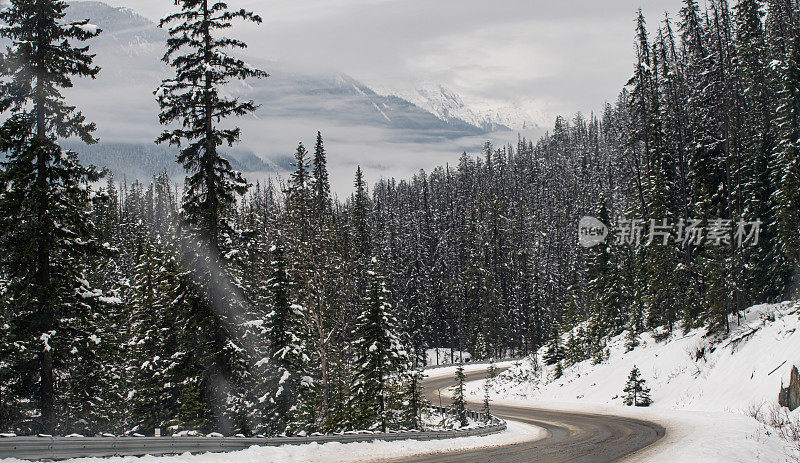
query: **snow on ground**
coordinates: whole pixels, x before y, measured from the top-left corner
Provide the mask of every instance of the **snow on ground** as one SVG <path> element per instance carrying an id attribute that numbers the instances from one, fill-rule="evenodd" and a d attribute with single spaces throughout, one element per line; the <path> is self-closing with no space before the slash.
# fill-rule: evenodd
<path id="1" fill-rule="evenodd" d="M 97 458 L 84 458 L 63 460 L 64 463 L 245 463 L 287 463 L 300 462 L 304 463 L 365 462 L 402 458 L 417 455 L 502 446 L 531 441 L 545 437 L 544 431 L 539 428 L 521 423 L 509 422 L 507 431 L 487 436 L 473 437 L 464 437 L 431 441 L 419 441 L 409 440 L 388 442 L 382 441 L 367 443 L 338 443 L 291 445 L 276 447 L 253 447 L 238 452 L 193 455 L 187 454 L 172 456 L 161 456 Z M 0 459 L 1 463 L 26 463 L 21 460 L 9 459 Z"/>
<path id="2" fill-rule="evenodd" d="M 456 429 L 473 429 L 485 426 L 485 422 L 476 420 L 470 417 L 467 417 L 468 425 L 462 427 L 456 417 L 451 414 L 430 413 L 424 415 L 422 420 L 425 430 L 429 430 L 444 431 Z"/>
<path id="3" fill-rule="evenodd" d="M 784 303 L 754 306 L 743 312 L 741 323 L 736 323 L 730 336 L 714 342 L 702 328 L 684 334 L 679 331 L 660 343 L 648 334 L 641 335 L 641 345 L 626 353 L 624 334 L 615 338 L 609 344 L 610 358 L 597 366 L 588 360 L 564 369 L 564 376 L 553 380 L 553 368 L 542 364 L 543 349 L 537 354 L 536 369 L 533 359 L 527 359 L 499 375 L 493 387 L 492 397 L 496 403 L 608 413 L 647 419 L 667 427 L 667 437 L 631 461 L 661 461 L 668 456 L 671 461 L 758 461 L 781 462 L 800 457 L 796 448 L 777 437 L 776 430 L 751 418 L 753 409 L 775 409 L 781 381 L 786 385 L 792 364 L 800 364 L 800 303 Z M 633 408 L 622 406 L 622 391 L 629 373 L 634 365 L 638 366 L 655 402 L 648 408 Z M 467 385 L 467 395 L 476 401 L 483 397 L 483 380 Z M 795 420 L 800 419 L 800 408 L 791 414 Z"/>
<path id="4" fill-rule="evenodd" d="M 471 362 L 472 356 L 469 352 L 454 350 L 453 349 L 451 357 L 451 348 L 432 348 L 426 350 L 426 366 L 436 365 L 451 364 L 461 362 Z"/>

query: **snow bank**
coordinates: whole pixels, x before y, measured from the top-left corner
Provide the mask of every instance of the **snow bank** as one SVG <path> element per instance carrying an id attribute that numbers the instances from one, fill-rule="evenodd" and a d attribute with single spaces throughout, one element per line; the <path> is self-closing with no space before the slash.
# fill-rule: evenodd
<path id="1" fill-rule="evenodd" d="M 609 345 L 610 358 L 599 365 L 593 365 L 591 359 L 566 368 L 561 378 L 553 379 L 554 367 L 545 366 L 542 360 L 544 348 L 537 353 L 536 364 L 529 358 L 499 375 L 493 386 L 492 396 L 495 403 L 600 412 L 640 418 L 660 423 L 668 430 L 667 437 L 632 461 L 660 461 L 668 455 L 672 461 L 785 461 L 792 451 L 787 443 L 776 437 L 775 430 L 760 423 L 751 417 L 753 410 L 775 406 L 782 379 L 788 378 L 792 364 L 800 364 L 800 303 L 784 303 L 754 306 L 741 313 L 741 321 L 734 324 L 731 334 L 723 339 L 711 340 L 704 329 L 695 329 L 686 334 L 678 331 L 660 343 L 648 334 L 642 334 L 640 347 L 626 353 L 624 334 L 612 339 Z M 622 393 L 628 374 L 635 364 L 639 368 L 655 402 L 648 408 L 623 407 Z M 476 401 L 483 397 L 483 380 L 467 384 L 467 395 Z"/>
<path id="2" fill-rule="evenodd" d="M 274 463 L 293 462 L 313 463 L 318 462 L 360 462 L 402 458 L 415 455 L 430 454 L 509 445 L 536 440 L 545 437 L 545 432 L 540 428 L 516 422 L 509 422 L 507 431 L 489 436 L 465 437 L 422 442 L 411 440 L 387 442 L 381 441 L 369 443 L 350 443 L 346 444 L 334 443 L 271 447 L 252 447 L 246 450 L 219 454 L 208 453 L 197 455 L 186 454 L 173 456 L 161 456 L 97 458 L 86 458 L 62 460 L 67 463 L 225 463 L 257 463 L 270 462 Z M 21 460 L 4 459 L 1 463 L 25 463 Z"/>

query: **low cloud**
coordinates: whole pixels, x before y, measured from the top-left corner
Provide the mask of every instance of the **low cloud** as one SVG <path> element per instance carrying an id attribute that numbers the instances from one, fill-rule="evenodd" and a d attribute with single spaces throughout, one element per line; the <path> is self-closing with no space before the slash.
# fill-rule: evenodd
<path id="1" fill-rule="evenodd" d="M 494 101 L 498 104 L 523 103 L 533 113 L 545 112 L 550 121 L 558 114 L 601 109 L 604 100 L 613 100 L 632 70 L 633 20 L 638 7 L 645 9 L 652 30 L 663 20 L 664 11 L 676 12 L 680 7 L 680 0 L 576 0 L 561 2 L 546 0 L 503 0 L 492 2 L 480 0 L 339 0 L 332 2 L 325 0 L 239 0 L 230 2 L 231 6 L 252 8 L 264 16 L 264 25 L 240 27 L 235 33 L 246 38 L 251 46 L 250 53 L 262 58 L 291 62 L 321 70 L 340 70 L 375 87 L 406 89 L 420 81 L 440 83 L 464 95 L 465 100 L 476 99 Z M 163 0 L 137 0 L 135 9 L 154 19 L 166 14 L 172 7 Z M 130 6 L 127 0 L 107 0 L 112 4 Z"/>

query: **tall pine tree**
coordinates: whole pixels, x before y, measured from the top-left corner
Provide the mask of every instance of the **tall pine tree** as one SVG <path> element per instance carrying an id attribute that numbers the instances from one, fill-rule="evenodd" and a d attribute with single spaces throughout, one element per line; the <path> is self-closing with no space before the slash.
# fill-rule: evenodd
<path id="1" fill-rule="evenodd" d="M 192 418 L 183 425 L 224 432 L 244 431 L 247 412 L 242 401 L 241 384 L 246 383 L 248 354 L 244 342 L 254 342 L 243 322 L 247 312 L 242 290 L 229 275 L 227 257 L 237 255 L 226 248 L 235 239 L 227 217 L 236 198 L 247 190 L 248 186 L 241 174 L 235 171 L 217 149 L 224 144 L 231 146 L 240 140 L 240 128 L 224 128 L 222 122 L 227 119 L 246 115 L 255 111 L 258 106 L 252 101 L 242 101 L 224 96 L 223 88 L 232 80 L 268 77 L 265 72 L 254 68 L 232 53 L 247 47 L 243 41 L 222 36 L 221 32 L 232 27 L 234 19 L 259 24 L 262 17 L 244 9 L 231 10 L 226 3 L 206 0 L 174 0 L 180 11 L 161 20 L 160 27 L 167 27 L 170 35 L 163 61 L 174 68 L 176 77 L 164 81 L 155 93 L 161 109 L 159 120 L 164 126 L 177 122 L 181 127 L 165 130 L 156 141 L 180 147 L 178 159 L 187 172 L 182 211 L 192 233 L 181 238 L 184 273 L 182 277 L 189 305 L 184 317 L 187 332 L 193 332 L 186 340 L 187 363 L 183 367 L 186 416 Z"/>
<path id="2" fill-rule="evenodd" d="M 0 152 L 7 153 L 0 172 L 0 246 L 3 256 L 0 262 L 5 279 L 2 304 L 8 329 L 2 343 L 4 391 L 11 396 L 3 399 L 1 416 L 6 420 L 1 426 L 23 432 L 52 433 L 74 429 L 64 420 L 69 412 L 78 413 L 70 419 L 92 421 L 91 411 L 81 404 L 88 400 L 97 400 L 95 387 L 104 371 L 102 360 L 103 336 L 97 314 L 102 304 L 102 293 L 90 285 L 85 275 L 86 257 L 102 252 L 90 214 L 90 184 L 99 180 L 100 175 L 94 168 L 81 166 L 76 153 L 62 150 L 58 143 L 59 138 L 77 137 L 86 143 L 95 143 L 95 125 L 66 102 L 61 90 L 73 87 L 73 77 L 95 77 L 100 69 L 92 64 L 94 56 L 81 43 L 99 34 L 100 30 L 86 21 L 64 23 L 68 2 L 53 0 L 14 0 L 0 14 L 0 18 L 7 26 L 0 29 L 0 37 L 11 40 L 11 45 L 0 58 L 0 114 L 8 111 L 9 117 L 0 128 Z M 81 363 L 94 365 L 95 371 L 80 370 Z"/>

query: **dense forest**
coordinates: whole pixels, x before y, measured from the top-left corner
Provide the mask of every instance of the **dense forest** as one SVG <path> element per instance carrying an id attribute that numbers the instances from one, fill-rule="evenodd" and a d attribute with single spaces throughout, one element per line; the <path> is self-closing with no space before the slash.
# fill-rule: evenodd
<path id="1" fill-rule="evenodd" d="M 800 241 L 800 11 L 796 0 L 712 0 L 702 9 L 695 0 L 685 0 L 677 18 L 661 18 L 649 29 L 640 11 L 636 23 L 633 74 L 616 101 L 597 115 L 557 118 L 553 130 L 537 141 L 522 139 L 502 147 L 485 143 L 482 152 L 407 179 L 384 179 L 369 188 L 359 167 L 351 196 L 343 201 L 332 200 L 323 135 L 317 132 L 312 151 L 297 145 L 292 172 L 287 179 L 249 185 L 220 152 L 240 138 L 238 129 L 222 128 L 221 120 L 254 112 L 258 104 L 226 98 L 220 88 L 233 79 L 267 77 L 229 52 L 246 44 L 216 35 L 236 20 L 262 22 L 256 14 L 198 0 L 180 0 L 182 11 L 161 21 L 171 34 L 165 61 L 176 73 L 155 91 L 167 129 L 157 142 L 178 146 L 186 178 L 181 187 L 165 173 L 146 183 L 121 183 L 107 176 L 104 187 L 92 189 L 103 173 L 80 165 L 74 152 L 61 150 L 57 140 L 76 136 L 91 144 L 94 126 L 64 101 L 58 89 L 72 86 L 71 78 L 96 75 L 88 49 L 70 45 L 101 33 L 86 22 L 58 26 L 67 3 L 46 0 L 49 29 L 29 19 L 32 2 L 13 0 L 0 17 L 8 25 L 0 33 L 16 44 L 0 59 L 0 109 L 11 114 L 1 127 L 0 150 L 7 154 L 0 173 L 0 304 L 0 431 L 92 434 L 99 431 L 152 433 L 154 428 L 253 434 L 289 434 L 419 426 L 421 369 L 427 348 L 466 350 L 479 359 L 527 355 L 548 344 L 547 361 L 562 366 L 589 358 L 604 361 L 604 341 L 627 330 L 632 345 L 645 329 L 661 335 L 704 325 L 711 335 L 726 333 L 738 311 L 754 303 L 790 298 L 797 290 Z M 588 250 L 578 245 L 578 221 L 588 214 L 610 226 L 613 237 L 625 226 L 641 231 L 642 242 L 613 239 Z M 740 246 L 736 236 L 742 223 L 760 223 L 759 239 Z M 654 224 L 677 225 L 661 239 L 646 240 Z M 687 242 L 685 225 L 691 223 L 700 236 Z M 48 78 L 37 79 L 30 69 L 46 69 Z"/>

